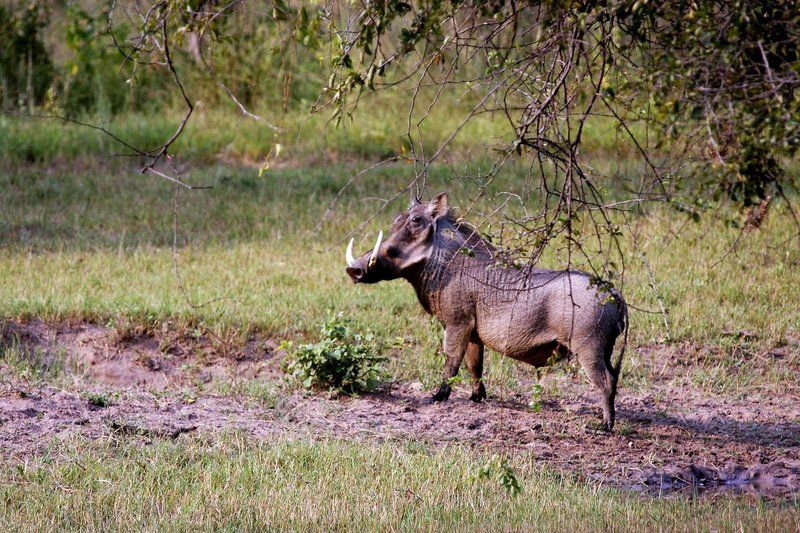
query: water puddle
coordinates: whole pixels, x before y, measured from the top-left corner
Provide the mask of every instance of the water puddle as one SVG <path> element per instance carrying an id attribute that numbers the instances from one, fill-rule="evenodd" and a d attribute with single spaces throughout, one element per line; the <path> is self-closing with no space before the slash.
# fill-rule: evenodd
<path id="1" fill-rule="evenodd" d="M 651 474 L 641 483 L 627 488 L 638 492 L 659 497 L 667 497 L 681 495 L 693 497 L 710 497 L 718 494 L 751 496 L 768 499 L 792 499 L 796 501 L 800 498 L 800 470 L 782 465 L 771 465 L 747 468 L 737 466 L 724 471 L 702 468 L 692 464 L 688 469 L 678 472 L 659 472 Z"/>

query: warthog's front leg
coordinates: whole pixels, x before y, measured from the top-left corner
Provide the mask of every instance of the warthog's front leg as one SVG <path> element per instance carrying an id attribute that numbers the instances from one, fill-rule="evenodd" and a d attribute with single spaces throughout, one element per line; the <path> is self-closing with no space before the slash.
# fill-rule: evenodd
<path id="1" fill-rule="evenodd" d="M 446 361 L 443 373 L 443 381 L 439 389 L 432 399 L 434 402 L 445 401 L 448 399 L 451 392 L 451 384 L 452 380 L 458 373 L 459 369 L 464 357 L 471 333 L 471 329 L 467 327 L 462 327 L 447 325 L 445 332 L 445 336 L 444 347 L 446 355 Z"/>
<path id="2" fill-rule="evenodd" d="M 484 357 L 484 347 L 483 343 L 473 340 L 467 345 L 465 358 L 466 365 L 471 374 L 473 379 L 472 386 L 472 394 L 470 399 L 475 402 L 480 402 L 487 397 L 484 385 L 482 380 Z"/>

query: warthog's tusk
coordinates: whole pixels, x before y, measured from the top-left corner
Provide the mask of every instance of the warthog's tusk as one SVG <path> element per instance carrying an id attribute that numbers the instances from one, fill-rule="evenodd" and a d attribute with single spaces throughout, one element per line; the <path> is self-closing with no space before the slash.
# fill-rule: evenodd
<path id="1" fill-rule="evenodd" d="M 352 249 L 354 241 L 352 237 L 347 247 L 346 254 L 346 260 L 348 267 L 352 266 L 355 262 L 355 258 L 353 256 Z"/>
<path id="2" fill-rule="evenodd" d="M 379 248 L 381 244 L 383 235 L 381 230 L 376 241 L 376 243 L 368 263 L 368 267 L 371 268 L 373 267 L 376 261 Z"/>

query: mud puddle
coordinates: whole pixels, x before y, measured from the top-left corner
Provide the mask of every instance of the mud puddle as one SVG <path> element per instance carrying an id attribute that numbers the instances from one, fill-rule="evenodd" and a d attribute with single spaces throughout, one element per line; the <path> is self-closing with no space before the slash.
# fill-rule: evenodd
<path id="1" fill-rule="evenodd" d="M 779 464 L 749 468 L 735 467 L 729 471 L 712 470 L 692 465 L 684 472 L 669 474 L 665 472 L 652 474 L 640 484 L 628 486 L 630 490 L 660 497 L 668 497 L 680 495 L 695 497 L 726 495 L 745 495 L 755 497 L 767 496 L 790 499 L 796 498 L 798 494 L 798 478 L 796 469 L 788 469 Z"/>

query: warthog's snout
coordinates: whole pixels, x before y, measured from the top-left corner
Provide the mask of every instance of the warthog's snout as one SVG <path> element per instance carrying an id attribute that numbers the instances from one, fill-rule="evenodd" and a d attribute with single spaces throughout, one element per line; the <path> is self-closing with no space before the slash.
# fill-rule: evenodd
<path id="1" fill-rule="evenodd" d="M 364 277 L 366 273 L 364 269 L 360 267 L 356 266 L 346 267 L 346 272 L 354 283 L 359 283 Z"/>

